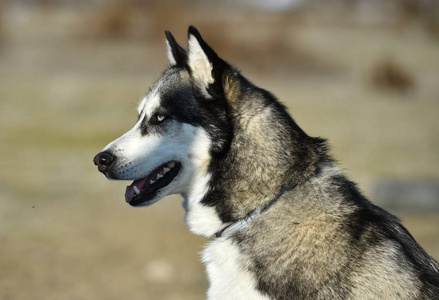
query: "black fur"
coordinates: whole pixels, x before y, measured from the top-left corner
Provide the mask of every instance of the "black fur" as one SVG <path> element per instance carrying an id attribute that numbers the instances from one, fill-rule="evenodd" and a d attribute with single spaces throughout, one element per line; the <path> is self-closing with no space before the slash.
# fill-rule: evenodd
<path id="1" fill-rule="evenodd" d="M 177 66 L 182 66 L 186 64 L 187 57 L 186 52 L 176 41 L 172 34 L 168 31 L 165 31 L 166 38 L 168 42 L 172 52 L 174 58 L 175 58 Z"/>

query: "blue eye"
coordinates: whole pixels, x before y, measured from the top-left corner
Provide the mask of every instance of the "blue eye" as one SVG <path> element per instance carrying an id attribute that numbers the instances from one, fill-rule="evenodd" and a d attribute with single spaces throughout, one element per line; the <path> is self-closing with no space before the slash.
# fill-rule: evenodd
<path id="1" fill-rule="evenodd" d="M 156 113 L 158 114 L 155 114 L 151 117 L 150 122 L 153 124 L 158 124 L 164 121 L 165 119 L 166 121 L 167 116 L 166 116 L 162 114 Z"/>
<path id="2" fill-rule="evenodd" d="M 156 121 L 158 122 L 162 122 L 165 118 L 165 116 L 160 114 L 156 114 Z"/>

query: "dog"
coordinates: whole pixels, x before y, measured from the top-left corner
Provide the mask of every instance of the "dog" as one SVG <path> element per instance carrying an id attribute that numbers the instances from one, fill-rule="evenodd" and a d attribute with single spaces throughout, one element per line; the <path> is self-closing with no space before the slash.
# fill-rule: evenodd
<path id="1" fill-rule="evenodd" d="M 100 170 L 108 179 L 135 180 L 126 189 L 125 198 L 127 203 L 136 207 L 151 205 L 169 194 L 181 194 L 184 200 L 185 220 L 191 232 L 211 238 L 202 255 L 210 283 L 207 293 L 209 299 L 439 299 L 439 264 L 414 239 L 396 217 L 369 202 L 352 182 L 337 169 L 334 159 L 328 154 L 327 140 L 308 136 L 291 117 L 284 106 L 269 92 L 254 85 L 223 59 L 205 42 L 196 28 L 191 26 L 188 31 L 188 47 L 186 51 L 178 44 L 170 32 L 165 31 L 169 66 L 138 104 L 138 120 L 132 129 L 105 147 L 93 160 Z"/>

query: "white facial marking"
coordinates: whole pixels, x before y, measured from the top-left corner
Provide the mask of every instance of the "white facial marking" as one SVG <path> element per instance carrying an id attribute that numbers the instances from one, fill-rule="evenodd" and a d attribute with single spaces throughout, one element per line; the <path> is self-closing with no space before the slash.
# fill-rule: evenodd
<path id="1" fill-rule="evenodd" d="M 150 118 L 156 113 L 160 106 L 159 81 L 141 101 L 138 107 L 138 111 L 140 115 L 139 120 L 132 129 L 119 138 L 108 145 L 104 150 L 110 151 L 118 157 L 113 172 L 117 179 L 132 180 L 141 179 L 153 172 L 157 172 L 154 177 L 148 179 L 148 184 L 152 185 L 163 178 L 165 174 L 169 172 L 176 167 L 176 161 L 182 166 L 175 178 L 166 186 L 157 191 L 155 202 L 170 194 L 181 194 L 185 199 L 187 210 L 185 220 L 190 230 L 197 234 L 210 236 L 224 227 L 214 207 L 206 206 L 200 203 L 208 190 L 211 176 L 208 171 L 210 156 L 211 139 L 207 132 L 201 127 L 194 126 L 187 123 L 181 123 L 171 118 L 166 126 L 166 131 L 162 133 L 149 133 L 142 135 L 140 127 L 145 118 Z M 159 165 L 163 165 L 162 170 L 154 171 Z M 135 193 L 141 192 L 138 187 L 133 187 Z"/>
<path id="2" fill-rule="evenodd" d="M 152 89 L 146 96 L 142 98 L 137 108 L 139 115 L 143 112 L 143 114 L 140 119 L 142 119 L 143 118 L 145 113 L 148 113 L 148 117 L 151 117 L 154 112 L 160 107 L 160 99 L 161 97 L 159 91 L 158 93 L 158 88 L 160 85 L 159 83 L 155 85 Z"/>
<path id="3" fill-rule="evenodd" d="M 157 174 L 154 178 L 149 179 L 149 185 L 154 184 L 175 167 L 177 162 L 181 163 L 180 172 L 170 184 L 158 191 L 157 200 L 169 194 L 181 194 L 185 199 L 187 210 L 185 220 L 189 228 L 193 233 L 210 236 L 221 229 L 224 225 L 220 219 L 214 207 L 206 206 L 200 203 L 209 188 L 210 176 L 208 172 L 208 167 L 210 160 L 210 147 L 212 142 L 208 134 L 203 128 L 184 123 L 179 123 L 175 120 L 170 121 L 169 126 L 174 126 L 173 132 L 164 134 L 147 134 L 142 136 L 139 129 L 142 119 L 134 127 L 120 138 L 109 144 L 106 148 L 118 156 L 118 165 L 115 171 L 119 179 L 135 180 L 145 177 L 159 166 L 168 162 Z M 150 109 L 157 110 L 157 96 L 153 95 L 142 101 L 144 106 L 139 108 L 144 115 L 150 114 Z M 138 189 L 133 187 L 136 194 Z"/>

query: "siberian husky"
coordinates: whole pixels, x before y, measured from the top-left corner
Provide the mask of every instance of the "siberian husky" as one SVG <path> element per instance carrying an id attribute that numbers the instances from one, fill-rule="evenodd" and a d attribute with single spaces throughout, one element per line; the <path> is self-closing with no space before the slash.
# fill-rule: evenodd
<path id="1" fill-rule="evenodd" d="M 177 44 L 170 32 L 166 32 L 169 67 L 138 104 L 138 120 L 132 129 L 105 147 L 93 160 L 98 168 L 108 179 L 135 180 L 126 190 L 125 197 L 127 203 L 133 206 L 148 206 L 171 194 L 180 194 L 184 197 L 185 220 L 192 233 L 212 237 L 202 256 L 210 283 L 207 293 L 209 299 L 439 299 L 439 263 L 425 252 L 394 216 L 368 201 L 351 181 L 338 171 L 323 139 L 308 136 L 295 122 L 280 102 L 269 92 L 252 84 L 233 67 L 219 57 L 203 39 L 197 29 L 191 26 L 188 32 L 188 52 Z"/>

